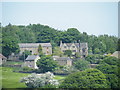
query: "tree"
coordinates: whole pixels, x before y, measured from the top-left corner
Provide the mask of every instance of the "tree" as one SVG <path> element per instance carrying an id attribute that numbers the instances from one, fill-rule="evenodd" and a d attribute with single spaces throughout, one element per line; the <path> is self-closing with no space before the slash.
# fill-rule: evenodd
<path id="1" fill-rule="evenodd" d="M 43 46 L 39 45 L 38 50 L 39 55 L 42 56 L 43 54 L 42 47 Z"/>
<path id="2" fill-rule="evenodd" d="M 90 63 L 88 61 L 80 59 L 81 60 L 77 60 L 74 64 L 74 65 L 78 70 L 82 71 L 88 68 L 90 68 L 90 64 L 89 66 Z"/>
<path id="3" fill-rule="evenodd" d="M 92 64 L 99 64 L 101 62 L 99 61 L 103 61 L 101 60 L 105 58 L 105 56 L 103 55 L 98 54 L 94 54 L 92 55 L 88 55 L 86 58 L 85 56 L 85 60 L 91 63 Z"/>
<path id="4" fill-rule="evenodd" d="M 75 55 L 76 58 L 80 58 L 81 56 L 79 52 L 76 52 Z"/>
<path id="5" fill-rule="evenodd" d="M 54 77 L 53 73 L 47 72 L 46 73 L 38 75 L 37 74 L 33 74 L 26 76 L 28 77 L 23 77 L 20 82 L 25 82 L 26 86 L 29 88 L 46 88 L 46 87 L 52 88 L 56 88 L 58 85 L 59 84 L 57 80 L 53 79 Z M 51 86 L 52 86 L 53 87 L 51 87 Z"/>
<path id="6" fill-rule="evenodd" d="M 120 87 L 119 84 L 118 80 L 120 79 L 119 71 L 120 65 L 119 59 L 115 58 L 117 57 L 112 57 L 111 56 L 104 58 L 96 68 L 103 72 L 106 76 L 108 81 L 111 88 L 119 88 Z"/>
<path id="7" fill-rule="evenodd" d="M 72 55 L 72 51 L 70 50 L 65 50 L 64 55 L 66 55 L 70 57 Z"/>
<path id="8" fill-rule="evenodd" d="M 100 70 L 96 69 L 86 69 L 85 71 L 79 72 L 74 73 L 67 76 L 63 82 L 61 83 L 60 88 L 108 88 L 106 77 Z"/>
<path id="9" fill-rule="evenodd" d="M 43 72 L 54 71 L 57 66 L 57 62 L 52 59 L 52 57 L 48 56 L 44 56 L 44 55 L 40 57 L 42 58 L 37 61 L 37 65 L 41 72 Z"/>
<path id="10" fill-rule="evenodd" d="M 17 38 L 14 38 L 10 36 L 10 38 L 8 35 L 7 37 L 3 37 L 2 44 L 3 42 L 2 47 L 2 54 L 7 57 L 12 53 L 19 53 L 19 48 L 18 43 L 16 39 Z"/>
<path id="11" fill-rule="evenodd" d="M 22 60 L 26 59 L 28 56 L 29 55 L 33 54 L 28 50 L 25 50 L 22 54 L 19 59 Z"/>
<path id="12" fill-rule="evenodd" d="M 55 47 L 53 50 L 53 55 L 62 56 L 63 56 L 63 52 L 61 51 L 59 47 Z"/>

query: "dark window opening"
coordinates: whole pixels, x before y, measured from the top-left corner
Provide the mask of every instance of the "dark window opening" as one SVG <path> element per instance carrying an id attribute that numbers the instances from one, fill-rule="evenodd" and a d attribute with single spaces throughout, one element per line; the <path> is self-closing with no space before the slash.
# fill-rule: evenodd
<path id="1" fill-rule="evenodd" d="M 66 46 L 63 47 L 66 48 Z"/>
<path id="2" fill-rule="evenodd" d="M 76 50 L 73 50 L 73 52 L 76 52 Z"/>
<path id="3" fill-rule="evenodd" d="M 86 57 L 84 54 L 83 57 Z"/>
<path id="4" fill-rule="evenodd" d="M 75 48 L 75 46 L 71 46 L 74 48 Z"/>
<path id="5" fill-rule="evenodd" d="M 82 51 L 85 52 L 85 48 L 83 48 Z"/>

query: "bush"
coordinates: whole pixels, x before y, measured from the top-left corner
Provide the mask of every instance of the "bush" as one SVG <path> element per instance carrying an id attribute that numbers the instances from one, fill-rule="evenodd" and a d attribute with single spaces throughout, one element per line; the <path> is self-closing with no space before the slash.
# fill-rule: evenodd
<path id="1" fill-rule="evenodd" d="M 74 66 L 79 70 L 82 71 L 88 68 L 90 68 L 90 64 L 89 66 L 90 63 L 88 61 L 80 59 L 81 60 L 76 60 L 78 61 L 74 62 Z"/>
<path id="2" fill-rule="evenodd" d="M 54 75 L 52 73 L 48 72 L 44 73 L 46 74 L 38 74 L 40 75 L 34 74 L 34 73 L 30 75 L 27 77 L 23 77 L 21 80 L 21 82 L 24 82 L 27 86 L 29 88 L 46 88 L 44 87 L 48 88 L 46 87 L 50 88 L 57 87 L 59 83 L 58 82 L 57 80 L 53 79 Z"/>
<path id="3" fill-rule="evenodd" d="M 66 75 L 77 72 L 78 70 L 79 72 L 79 70 L 72 66 L 63 66 L 65 67 L 61 67 L 55 70 L 54 73 L 58 75 Z"/>
<path id="4" fill-rule="evenodd" d="M 55 62 L 51 56 L 44 56 L 46 55 L 40 57 L 42 58 L 37 61 L 37 65 L 40 70 L 40 71 L 44 73 L 45 72 L 52 71 L 56 70 L 54 69 L 58 67 L 56 60 Z"/>
<path id="5" fill-rule="evenodd" d="M 92 64 L 99 64 L 100 62 L 100 60 L 101 62 L 103 58 L 104 60 L 105 56 L 97 54 L 93 54 L 95 55 L 89 55 L 84 59 L 87 61 L 91 63 Z"/>
<path id="6" fill-rule="evenodd" d="M 96 69 L 86 69 L 85 71 L 77 72 L 73 74 L 71 74 L 66 78 L 65 79 L 62 83 L 61 82 L 60 88 L 108 88 L 106 77 L 102 72 Z"/>

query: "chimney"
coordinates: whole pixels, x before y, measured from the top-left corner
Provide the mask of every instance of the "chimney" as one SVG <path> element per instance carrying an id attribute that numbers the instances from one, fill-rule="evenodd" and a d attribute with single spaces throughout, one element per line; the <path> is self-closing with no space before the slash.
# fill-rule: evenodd
<path id="1" fill-rule="evenodd" d="M 62 44 L 62 39 L 60 42 L 60 47 Z"/>
<path id="2" fill-rule="evenodd" d="M 79 43 L 79 53 L 80 51 L 80 40 L 78 41 Z"/>

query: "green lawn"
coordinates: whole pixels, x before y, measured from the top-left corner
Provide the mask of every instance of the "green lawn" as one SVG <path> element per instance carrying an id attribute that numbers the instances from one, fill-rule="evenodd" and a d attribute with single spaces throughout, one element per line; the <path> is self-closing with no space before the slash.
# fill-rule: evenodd
<path id="1" fill-rule="evenodd" d="M 6 67 L 0 67 L 0 72 L 2 69 L 2 88 L 26 88 L 26 85 L 24 83 L 20 83 L 20 80 L 21 78 L 26 76 L 30 74 L 22 73 L 20 73 L 12 72 L 12 68 Z M 60 81 L 64 79 L 65 77 L 66 76 L 55 75 L 54 79 L 60 80 Z"/>
<path id="2" fill-rule="evenodd" d="M 65 76 L 55 75 L 54 79 L 61 80 L 61 79 L 65 79 Z"/>
<path id="3" fill-rule="evenodd" d="M 0 66 L 0 69 L 2 69 L 2 88 L 24 88 L 27 86 L 23 83 L 20 83 L 20 79 L 23 77 L 28 75 L 29 74 L 19 73 L 12 72 L 12 68 L 4 67 L 1 68 Z"/>
<path id="4" fill-rule="evenodd" d="M 8 61 L 4 64 L 7 65 L 18 65 L 19 63 L 19 65 L 23 64 L 22 60 L 21 62 L 9 61 Z"/>

